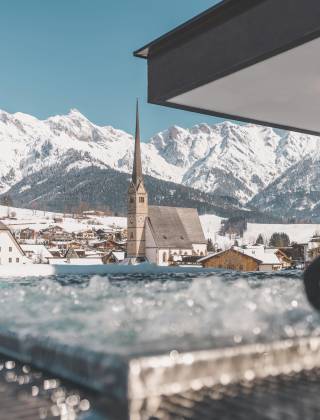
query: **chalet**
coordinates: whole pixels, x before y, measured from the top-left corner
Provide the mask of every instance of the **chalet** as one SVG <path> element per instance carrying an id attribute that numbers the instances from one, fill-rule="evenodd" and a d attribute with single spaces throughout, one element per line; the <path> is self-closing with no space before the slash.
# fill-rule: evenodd
<path id="1" fill-rule="evenodd" d="M 88 230 L 82 231 L 77 233 L 76 235 L 76 239 L 81 240 L 91 240 L 96 238 L 96 232 L 90 229 Z"/>
<path id="2" fill-rule="evenodd" d="M 218 252 L 218 253 L 209 255 L 199 260 L 203 267 L 208 268 L 212 268 L 241 271 L 243 272 L 260 271 L 276 271 L 281 269 L 282 265 L 273 250 L 265 253 L 263 247 L 252 247 L 255 249 L 245 249 L 234 247 L 224 251 Z"/>
<path id="3" fill-rule="evenodd" d="M 46 240 L 49 241 L 68 241 L 72 240 L 72 234 L 68 232 L 64 231 L 64 229 L 59 226 L 51 226 L 41 231 L 40 232 L 41 237 Z"/>
<path id="4" fill-rule="evenodd" d="M 89 244 L 92 248 L 104 251 L 107 250 L 114 251 L 112 250 L 117 250 L 124 251 L 126 246 L 125 243 L 120 243 L 110 239 L 108 240 L 93 241 Z"/>
<path id="5" fill-rule="evenodd" d="M 48 250 L 52 256 L 51 258 L 53 259 L 53 258 L 57 259 L 58 258 L 62 258 L 61 250 L 58 248 L 49 248 Z"/>
<path id="6" fill-rule="evenodd" d="M 21 264 L 27 262 L 25 255 L 21 247 L 18 243 L 10 230 L 4 223 L 0 222 L 0 265 L 11 264 Z"/>
<path id="7" fill-rule="evenodd" d="M 50 265 L 51 264 L 56 264 L 61 265 L 65 264 L 76 265 L 101 265 L 103 264 L 101 256 L 95 254 L 93 255 L 88 255 L 82 250 L 77 250 L 70 248 L 65 254 L 62 258 L 53 258 L 49 260 Z"/>
<path id="8" fill-rule="evenodd" d="M 23 229 L 22 229 L 19 234 L 19 238 L 21 241 L 26 240 L 35 240 L 37 236 L 37 234 L 35 230 L 28 227 Z"/>
<path id="9" fill-rule="evenodd" d="M 124 260 L 125 258 L 125 252 L 121 251 L 113 251 L 103 256 L 102 260 L 104 264 L 118 264 Z"/>
<path id="10" fill-rule="evenodd" d="M 308 264 L 316 258 L 320 256 L 320 236 L 317 234 L 315 234 L 307 244 L 305 248 L 305 260 L 307 264 Z"/>
<path id="11" fill-rule="evenodd" d="M 64 256 L 65 259 L 70 259 L 79 258 L 79 256 L 75 249 L 73 248 L 68 248 Z"/>
<path id="12" fill-rule="evenodd" d="M 305 250 L 306 244 L 293 244 L 292 246 L 279 248 L 278 252 L 277 250 L 277 255 L 282 262 L 284 267 L 287 268 L 294 268 L 304 266 L 305 262 Z"/>

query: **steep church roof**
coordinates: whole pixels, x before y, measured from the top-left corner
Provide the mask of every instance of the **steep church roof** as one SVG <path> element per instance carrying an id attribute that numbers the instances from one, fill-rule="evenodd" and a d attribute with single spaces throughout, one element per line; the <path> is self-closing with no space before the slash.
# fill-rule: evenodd
<path id="1" fill-rule="evenodd" d="M 149 211 L 148 216 L 151 228 L 157 247 L 166 248 L 192 249 L 192 244 L 206 243 L 197 210 L 192 208 L 181 208 L 157 206 L 149 206 Z"/>

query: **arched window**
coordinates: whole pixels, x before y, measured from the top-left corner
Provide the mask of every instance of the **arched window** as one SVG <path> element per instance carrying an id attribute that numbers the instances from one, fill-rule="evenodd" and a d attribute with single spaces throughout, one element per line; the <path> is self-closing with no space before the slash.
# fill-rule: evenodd
<path id="1" fill-rule="evenodd" d="M 139 203 L 144 203 L 144 197 L 139 197 Z"/>
<path id="2" fill-rule="evenodd" d="M 133 239 L 134 237 L 134 235 L 132 231 L 130 234 L 130 239 Z"/>
<path id="3" fill-rule="evenodd" d="M 203 250 L 202 252 L 201 250 L 200 256 L 204 256 Z"/>
<path id="4" fill-rule="evenodd" d="M 165 251 L 162 256 L 162 260 L 164 264 L 165 263 L 167 262 L 167 254 Z"/>

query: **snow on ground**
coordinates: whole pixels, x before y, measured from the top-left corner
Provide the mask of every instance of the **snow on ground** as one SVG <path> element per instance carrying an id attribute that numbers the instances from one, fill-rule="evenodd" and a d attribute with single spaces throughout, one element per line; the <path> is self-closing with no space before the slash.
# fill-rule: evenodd
<path id="1" fill-rule="evenodd" d="M 218 248 L 224 250 L 230 248 L 234 243 L 234 239 L 224 236 L 218 235 L 221 227 L 221 223 L 224 219 L 218 216 L 210 214 L 211 215 L 204 215 L 200 216 L 200 219 L 204 234 L 206 239 L 212 239 L 213 244 Z"/>
<path id="2" fill-rule="evenodd" d="M 274 232 L 283 232 L 287 234 L 292 242 L 303 243 L 307 243 L 316 232 L 320 233 L 320 224 L 266 224 L 248 223 L 247 230 L 244 234 L 244 242 L 250 244 L 254 243 L 259 235 L 262 234 L 264 238 L 268 241 Z"/>
<path id="3" fill-rule="evenodd" d="M 37 231 L 42 230 L 50 226 L 58 225 L 68 232 L 78 232 L 94 228 L 97 229 L 107 229 L 116 227 L 119 228 L 125 228 L 127 223 L 125 217 L 97 216 L 91 216 L 86 219 L 82 219 L 72 218 L 71 215 L 65 215 L 58 213 L 37 210 L 17 208 L 4 206 L 0 206 L 0 218 L 5 218 L 9 214 L 15 213 L 15 219 L 5 219 L 4 223 L 9 226 L 13 230 L 19 230 L 28 227 Z M 62 222 L 55 222 L 54 218 L 62 219 Z M 91 223 L 95 221 L 98 223 Z"/>

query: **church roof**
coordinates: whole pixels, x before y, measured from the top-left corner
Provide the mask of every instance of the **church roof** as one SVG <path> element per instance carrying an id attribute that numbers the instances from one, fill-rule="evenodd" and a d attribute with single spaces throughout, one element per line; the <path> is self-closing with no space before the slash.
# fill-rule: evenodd
<path id="1" fill-rule="evenodd" d="M 150 224 L 155 241 L 158 247 L 168 248 L 191 249 L 193 244 L 206 243 L 199 217 L 197 210 L 192 208 L 181 208 L 157 206 L 149 206 L 149 213 L 148 213 Z"/>

